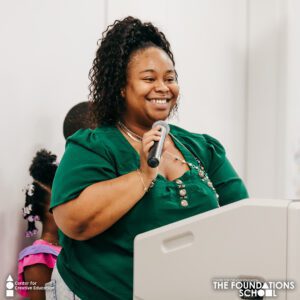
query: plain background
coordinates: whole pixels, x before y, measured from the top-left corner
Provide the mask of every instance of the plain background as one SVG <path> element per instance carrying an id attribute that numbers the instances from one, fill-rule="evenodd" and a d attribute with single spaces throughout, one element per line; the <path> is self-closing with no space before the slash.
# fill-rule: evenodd
<path id="1" fill-rule="evenodd" d="M 300 87 L 299 83 L 300 57 L 300 3 L 296 0 L 154 0 L 87 0 L 0 0 L 0 78 L 1 82 L 0 95 L 1 161 L 0 182 L 1 192 L 0 215 L 0 234 L 1 238 L 0 253 L 1 264 L 0 275 L 0 296 L 5 293 L 5 281 L 9 273 L 16 280 L 17 252 L 33 241 L 23 238 L 27 223 L 22 219 L 21 210 L 25 199 L 23 190 L 30 181 L 28 167 L 35 152 L 43 146 L 61 157 L 65 148 L 62 127 L 65 115 L 72 106 L 88 99 L 88 74 L 97 46 L 97 42 L 105 28 L 115 20 L 131 15 L 152 22 L 162 30 L 170 41 L 174 52 L 181 90 L 179 114 L 172 122 L 194 132 L 207 133 L 219 139 L 226 149 L 229 158 L 246 184 L 252 197 L 269 198 L 300 198 Z"/>

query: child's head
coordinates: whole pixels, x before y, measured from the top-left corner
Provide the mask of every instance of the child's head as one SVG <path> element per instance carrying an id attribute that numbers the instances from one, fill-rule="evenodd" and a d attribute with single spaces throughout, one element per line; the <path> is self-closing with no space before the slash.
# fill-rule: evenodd
<path id="1" fill-rule="evenodd" d="M 73 134 L 78 130 L 82 128 L 83 129 L 90 128 L 92 129 L 96 127 L 94 119 L 90 109 L 90 103 L 86 101 L 77 104 L 70 109 L 67 114 L 64 120 L 63 127 L 63 132 L 65 139 L 66 139 Z"/>
<path id="2" fill-rule="evenodd" d="M 27 237 L 37 234 L 37 229 L 35 226 L 35 221 L 39 221 L 44 222 L 48 215 L 49 206 L 51 194 L 51 189 L 55 173 L 57 168 L 56 155 L 43 149 L 38 151 L 32 161 L 29 171 L 34 180 L 32 184 L 27 187 L 25 194 L 26 197 L 25 202 L 25 206 L 23 209 L 23 216 L 28 222 L 28 229 L 26 233 Z"/>
<path id="3" fill-rule="evenodd" d="M 44 185 L 51 189 L 55 173 L 57 169 L 57 161 L 56 163 L 57 156 L 51 153 L 51 152 L 44 149 L 42 149 L 37 152 L 35 157 L 33 159 L 29 169 L 29 172 L 35 181 L 37 181 L 43 185 Z"/>

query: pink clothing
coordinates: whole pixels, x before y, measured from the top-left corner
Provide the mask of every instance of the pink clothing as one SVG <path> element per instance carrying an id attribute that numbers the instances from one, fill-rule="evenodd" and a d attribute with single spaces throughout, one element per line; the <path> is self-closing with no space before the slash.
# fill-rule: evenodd
<path id="1" fill-rule="evenodd" d="M 55 246 L 41 239 L 34 241 L 32 246 L 27 247 L 21 251 L 19 255 L 18 268 L 18 286 L 21 289 L 17 289 L 19 294 L 25 297 L 29 297 L 28 291 L 23 288 L 27 286 L 21 283 L 26 281 L 24 279 L 24 269 L 25 267 L 37 264 L 44 264 L 48 267 L 53 269 L 56 263 L 57 257 L 61 249 L 61 246 Z"/>

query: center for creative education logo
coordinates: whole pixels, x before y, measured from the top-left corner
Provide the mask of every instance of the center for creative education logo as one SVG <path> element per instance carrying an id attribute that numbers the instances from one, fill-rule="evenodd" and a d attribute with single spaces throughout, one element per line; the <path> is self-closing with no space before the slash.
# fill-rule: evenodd
<path id="1" fill-rule="evenodd" d="M 6 295 L 7 299 L 9 297 L 14 297 L 14 283 L 13 279 L 11 275 L 9 275 L 6 280 Z"/>
<path id="2" fill-rule="evenodd" d="M 214 279 L 212 282 L 214 290 L 238 290 L 239 297 L 242 299 L 252 299 L 256 297 L 260 299 L 268 297 L 277 297 L 280 290 L 295 290 L 295 281 L 261 281 L 257 279 Z"/>
<path id="3" fill-rule="evenodd" d="M 55 289 L 53 285 L 46 286 L 48 285 L 43 286 L 39 286 L 38 282 L 34 281 L 27 281 L 29 282 L 23 281 L 25 282 L 14 281 L 13 277 L 10 275 L 7 276 L 5 287 L 6 287 L 5 292 L 5 298 L 11 298 L 15 297 L 16 292 L 19 291 L 35 291 L 39 290 L 39 291 L 43 290 L 45 291 Z M 1 296 L 0 297 L 2 300 Z"/>

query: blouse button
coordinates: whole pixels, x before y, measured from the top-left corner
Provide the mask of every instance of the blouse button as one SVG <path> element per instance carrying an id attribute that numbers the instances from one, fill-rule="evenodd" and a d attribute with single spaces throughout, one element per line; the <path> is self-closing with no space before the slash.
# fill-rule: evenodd
<path id="1" fill-rule="evenodd" d="M 185 196 L 187 193 L 185 189 L 181 189 L 179 192 L 180 196 Z"/>
<path id="2" fill-rule="evenodd" d="M 181 204 L 183 207 L 187 207 L 188 205 L 188 201 L 184 199 L 184 200 L 181 201 Z"/>
<path id="3" fill-rule="evenodd" d="M 199 176 L 202 178 L 204 178 L 205 174 L 204 171 L 200 170 L 199 172 Z"/>
<path id="4" fill-rule="evenodd" d="M 183 183 L 180 179 L 178 179 L 174 182 L 177 182 L 175 183 L 179 185 Z"/>

